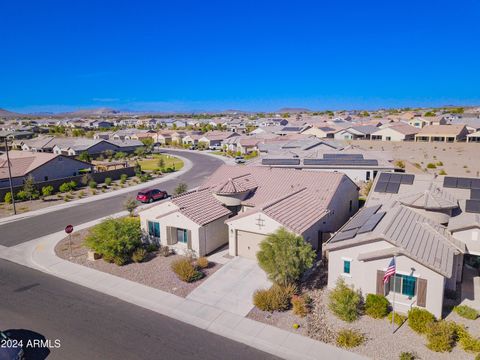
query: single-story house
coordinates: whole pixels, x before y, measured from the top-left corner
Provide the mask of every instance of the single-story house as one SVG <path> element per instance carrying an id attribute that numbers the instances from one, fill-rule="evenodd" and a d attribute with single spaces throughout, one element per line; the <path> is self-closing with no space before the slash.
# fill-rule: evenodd
<path id="1" fill-rule="evenodd" d="M 73 138 L 64 138 L 62 139 L 58 139 L 53 149 L 53 153 L 58 154 L 69 156 L 75 156 L 79 155 L 84 152 L 86 152 L 91 155 L 98 155 L 104 153 L 109 150 L 112 151 L 117 151 L 118 147 L 112 143 L 106 140 L 99 139 Z"/>
<path id="2" fill-rule="evenodd" d="M 315 136 L 318 138 L 334 138 L 334 134 L 340 130 L 333 127 L 325 126 L 312 126 L 303 131 L 302 134 Z"/>
<path id="3" fill-rule="evenodd" d="M 358 187 L 344 175 L 339 173 L 307 172 L 299 172 L 292 169 L 271 169 L 251 166 L 245 167 L 224 165 L 218 169 L 196 190 L 180 195 L 140 212 L 142 228 L 154 241 L 170 246 L 179 252 L 192 251 L 199 256 L 203 256 L 228 243 L 231 256 L 241 256 L 254 259 L 260 243 L 268 234 L 282 227 L 301 236 L 316 249 L 320 249 L 323 242 L 358 210 Z"/>
<path id="4" fill-rule="evenodd" d="M 211 131 L 204 134 L 198 140 L 199 143 L 205 143 L 207 147 L 220 147 L 223 145 L 223 141 L 234 137 L 239 137 L 240 135 L 234 132 L 233 132 Z"/>
<path id="5" fill-rule="evenodd" d="M 407 124 L 397 124 L 399 125 L 394 125 L 380 129 L 370 135 L 372 140 L 393 141 L 411 141 L 415 140 L 415 136 L 420 130 L 417 128 Z"/>
<path id="6" fill-rule="evenodd" d="M 468 131 L 465 125 L 429 125 L 422 128 L 415 136 L 415 141 L 420 142 L 456 142 L 465 140 L 468 134 Z"/>
<path id="7" fill-rule="evenodd" d="M 467 135 L 467 142 L 476 142 L 476 143 L 480 142 L 480 131 L 476 131 L 476 132 L 471 133 Z"/>
<path id="8" fill-rule="evenodd" d="M 363 126 L 355 126 L 343 129 L 335 133 L 334 134 L 334 139 L 339 140 L 347 140 L 366 139 L 370 139 L 372 133 L 376 132 L 378 129 L 377 127 L 369 125 Z"/>
<path id="9" fill-rule="evenodd" d="M 9 151 L 11 173 L 12 173 L 13 186 L 21 186 L 26 178 L 31 175 L 36 182 L 46 181 L 70 177 L 79 175 L 81 170 L 89 169 L 93 171 L 93 166 L 89 163 L 81 161 L 61 155 L 41 152 Z M 9 186 L 9 176 L 7 159 L 5 154 L 0 156 L 0 188 L 4 188 Z"/>

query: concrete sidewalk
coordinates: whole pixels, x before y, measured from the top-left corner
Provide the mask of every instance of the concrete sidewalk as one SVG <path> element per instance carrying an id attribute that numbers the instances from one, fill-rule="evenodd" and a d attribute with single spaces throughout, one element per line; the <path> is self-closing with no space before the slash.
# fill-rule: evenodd
<path id="1" fill-rule="evenodd" d="M 55 245 L 66 236 L 64 232 L 59 232 L 9 248 L 0 247 L 0 257 L 44 272 L 145 308 L 211 332 L 286 359 L 363 359 L 364 357 L 327 344 L 261 323 L 246 318 L 214 306 L 190 299 L 181 298 L 172 294 L 89 268 L 58 258 L 54 252 Z M 102 220 L 100 219 L 77 226 L 76 230 L 91 227 Z M 126 215 L 126 211 L 112 215 L 116 217 Z"/>
<path id="2" fill-rule="evenodd" d="M 99 194 L 94 196 L 90 196 L 85 198 L 72 201 L 62 204 L 52 206 L 36 210 L 10 216 L 6 217 L 0 219 L 0 225 L 11 222 L 31 217 L 40 215 L 83 204 L 121 195 L 127 193 L 140 190 L 150 186 L 154 186 L 178 177 L 192 168 L 192 164 L 190 160 L 180 156 L 176 156 L 184 162 L 184 167 L 180 170 L 176 172 L 166 174 L 159 178 L 151 180 L 147 182 L 112 191 L 113 192 Z"/>

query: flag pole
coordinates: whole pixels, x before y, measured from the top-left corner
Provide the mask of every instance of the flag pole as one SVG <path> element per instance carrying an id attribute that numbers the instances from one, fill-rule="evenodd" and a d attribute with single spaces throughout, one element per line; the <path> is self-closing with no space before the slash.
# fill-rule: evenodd
<path id="1" fill-rule="evenodd" d="M 395 265 L 395 271 L 393 277 L 394 282 L 393 287 L 393 298 L 392 315 L 392 335 L 395 331 L 395 322 L 394 324 L 395 318 L 395 302 L 396 284 L 396 255 L 393 256 L 393 257 Z"/>

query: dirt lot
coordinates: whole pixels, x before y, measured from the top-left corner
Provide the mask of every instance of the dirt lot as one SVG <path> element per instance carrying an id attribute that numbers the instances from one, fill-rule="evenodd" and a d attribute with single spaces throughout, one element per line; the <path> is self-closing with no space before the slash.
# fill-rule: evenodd
<path id="1" fill-rule="evenodd" d="M 170 269 L 170 265 L 173 261 L 183 257 L 178 255 L 171 255 L 167 257 L 162 256 L 156 253 L 151 253 L 151 255 L 144 263 L 132 263 L 122 266 L 120 266 L 100 260 L 92 261 L 87 260 L 87 249 L 83 245 L 83 241 L 89 230 L 83 230 L 75 233 L 72 237 L 72 245 L 70 246 L 69 239 L 66 238 L 59 242 L 55 248 L 57 256 L 75 263 L 130 280 L 183 297 L 185 297 L 211 275 L 221 267 L 221 264 L 211 263 L 207 269 L 202 270 L 206 276 L 201 280 L 191 283 L 187 283 L 180 280 L 177 277 Z"/>
<path id="2" fill-rule="evenodd" d="M 365 150 L 373 150 L 377 151 L 381 150 L 390 152 L 395 160 L 402 160 L 409 163 L 406 167 L 406 171 L 417 172 L 439 173 L 442 169 L 449 175 L 456 176 L 480 177 L 480 144 L 470 143 L 429 143 L 407 142 L 366 141 L 357 140 L 349 142 L 356 147 Z M 426 169 L 428 163 L 437 164 L 441 162 L 444 165 L 437 165 L 437 169 Z"/>

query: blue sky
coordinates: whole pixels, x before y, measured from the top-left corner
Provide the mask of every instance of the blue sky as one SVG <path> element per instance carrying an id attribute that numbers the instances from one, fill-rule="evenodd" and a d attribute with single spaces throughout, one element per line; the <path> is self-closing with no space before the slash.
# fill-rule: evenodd
<path id="1" fill-rule="evenodd" d="M 234 109 L 271 111 L 283 107 L 305 107 L 313 109 L 341 109 L 458 104 L 480 104 L 480 2 L 475 0 L 369 1 L 248 1 L 141 1 L 98 1 L 6 0 L 0 2 L 0 107 L 20 111 L 65 111 L 88 107 L 110 107 L 135 110 L 190 111 Z"/>

